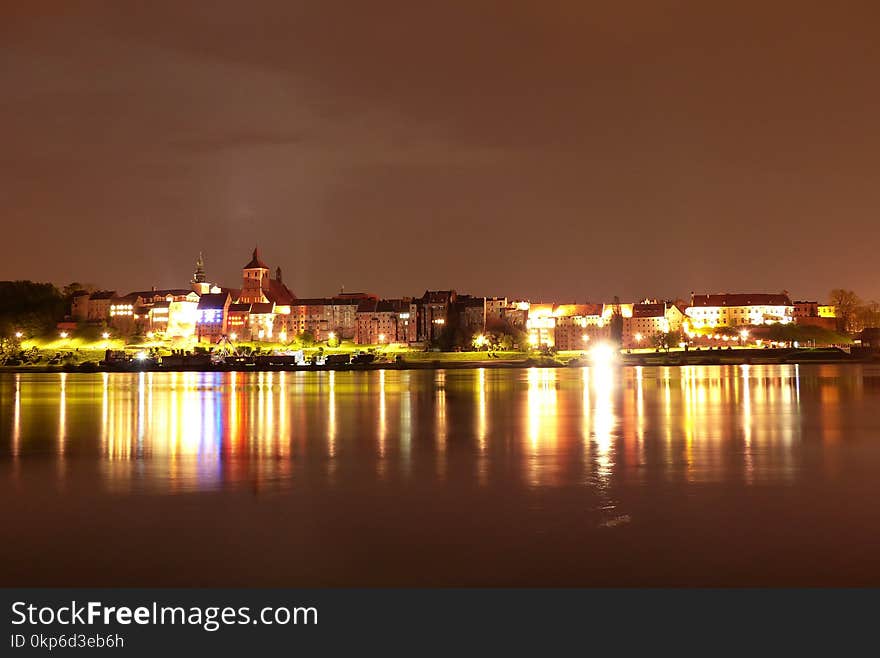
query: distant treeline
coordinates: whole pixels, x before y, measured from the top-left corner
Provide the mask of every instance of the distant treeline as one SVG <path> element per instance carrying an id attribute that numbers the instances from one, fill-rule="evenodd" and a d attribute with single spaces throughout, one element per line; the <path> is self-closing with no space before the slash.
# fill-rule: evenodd
<path id="1" fill-rule="evenodd" d="M 19 330 L 30 336 L 41 336 L 53 332 L 57 322 L 63 319 L 68 309 L 69 301 L 57 287 L 50 283 L 38 283 L 30 281 L 0 281 L 0 336 L 10 336 Z"/>

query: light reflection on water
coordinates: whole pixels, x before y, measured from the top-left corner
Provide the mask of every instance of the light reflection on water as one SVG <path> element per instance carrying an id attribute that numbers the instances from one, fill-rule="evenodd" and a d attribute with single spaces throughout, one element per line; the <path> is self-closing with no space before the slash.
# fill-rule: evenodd
<path id="1" fill-rule="evenodd" d="M 876 401 L 878 372 L 867 366 L 742 366 L 665 368 L 499 369 L 432 371 L 80 374 L 20 374 L 0 376 L 0 447 L 16 478 L 31 461 L 50 456 L 58 461 L 60 484 L 68 460 L 92 459 L 99 464 L 100 486 L 113 491 L 145 490 L 162 493 L 218 489 L 241 485 L 281 490 L 316 478 L 331 487 L 348 481 L 471 481 L 480 488 L 515 481 L 526 487 L 588 487 L 597 494 L 601 508 L 616 512 L 615 486 L 661 482 L 705 483 L 735 481 L 746 485 L 791 483 L 816 463 L 805 464 L 799 452 L 805 440 L 832 445 L 844 440 L 844 410 Z M 833 474 L 837 463 L 832 450 L 818 466 Z"/>

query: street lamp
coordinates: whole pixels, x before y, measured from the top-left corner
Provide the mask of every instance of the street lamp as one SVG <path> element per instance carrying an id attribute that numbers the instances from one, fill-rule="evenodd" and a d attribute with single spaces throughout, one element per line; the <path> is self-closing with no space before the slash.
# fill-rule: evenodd
<path id="1" fill-rule="evenodd" d="M 641 343 L 641 342 L 643 338 L 642 334 L 637 332 L 634 336 L 635 339 L 637 343 Z"/>
<path id="2" fill-rule="evenodd" d="M 110 337 L 110 333 L 108 332 L 103 332 L 102 334 L 102 338 L 105 340 L 109 339 Z"/>
<path id="3" fill-rule="evenodd" d="M 61 331 L 60 334 L 60 338 L 64 339 L 68 338 L 68 332 L 64 331 Z"/>
<path id="4" fill-rule="evenodd" d="M 20 331 L 16 331 L 15 333 L 15 337 L 18 339 L 20 339 L 23 337 L 23 333 Z"/>
<path id="5" fill-rule="evenodd" d="M 238 339 L 237 333 L 233 332 L 232 332 L 229 337 L 230 337 L 230 340 L 234 341 Z"/>
<path id="6" fill-rule="evenodd" d="M 379 343 L 384 343 L 386 338 L 384 333 L 380 333 L 378 336 Z"/>

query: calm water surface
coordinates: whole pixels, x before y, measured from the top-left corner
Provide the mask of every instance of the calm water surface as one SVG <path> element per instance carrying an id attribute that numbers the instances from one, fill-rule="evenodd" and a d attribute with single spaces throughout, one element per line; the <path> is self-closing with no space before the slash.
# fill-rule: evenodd
<path id="1" fill-rule="evenodd" d="M 880 585 L 880 367 L 851 365 L 262 373 L 0 374 L 0 573 L 3 585 L 621 585 Z"/>

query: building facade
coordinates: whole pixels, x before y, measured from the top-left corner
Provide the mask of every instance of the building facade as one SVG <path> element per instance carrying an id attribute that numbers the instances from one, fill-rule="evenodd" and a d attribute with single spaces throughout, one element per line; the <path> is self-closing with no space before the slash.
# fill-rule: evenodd
<path id="1" fill-rule="evenodd" d="M 767 294 L 763 293 L 733 294 L 692 294 L 691 306 L 686 309 L 689 324 L 693 329 L 746 326 L 773 324 L 787 324 L 794 321 L 794 306 L 787 294 Z"/>

